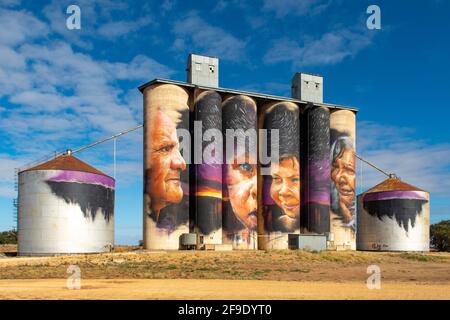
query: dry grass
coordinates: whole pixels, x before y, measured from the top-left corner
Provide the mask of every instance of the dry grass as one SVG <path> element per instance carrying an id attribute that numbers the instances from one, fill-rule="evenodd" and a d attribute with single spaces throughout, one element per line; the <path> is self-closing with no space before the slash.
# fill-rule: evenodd
<path id="1" fill-rule="evenodd" d="M 122 279 L 126 278 L 137 279 L 235 279 L 291 281 L 359 281 L 367 278 L 367 267 L 372 264 L 380 265 L 383 279 L 395 281 L 405 281 L 442 282 L 450 282 L 450 253 L 429 253 L 425 254 L 407 253 L 350 252 L 323 252 L 319 253 L 300 251 L 243 251 L 223 252 L 187 251 L 165 252 L 147 252 L 135 247 L 128 247 L 114 253 L 49 257 L 17 257 L 0 259 L 0 279 L 46 279 L 65 278 L 67 267 L 73 263 L 81 267 L 82 277 L 88 279 Z"/>

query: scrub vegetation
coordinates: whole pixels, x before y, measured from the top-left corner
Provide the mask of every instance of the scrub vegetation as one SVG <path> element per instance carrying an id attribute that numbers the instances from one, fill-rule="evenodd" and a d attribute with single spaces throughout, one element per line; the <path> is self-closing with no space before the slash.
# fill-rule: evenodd
<path id="1" fill-rule="evenodd" d="M 301 251 L 235 251 L 229 252 L 195 251 L 154 252 L 142 250 L 138 247 L 116 247 L 114 253 L 57 256 L 53 257 L 11 257 L 11 246 L 5 247 L 0 246 L 0 250 L 7 248 L 10 252 L 0 260 L 0 279 L 66 279 L 68 265 L 79 265 L 83 279 L 204 279 L 302 281 L 367 281 L 367 267 L 374 264 L 380 267 L 382 278 L 387 281 L 406 281 L 450 283 L 450 253 L 399 253 L 331 251 L 316 253 Z"/>

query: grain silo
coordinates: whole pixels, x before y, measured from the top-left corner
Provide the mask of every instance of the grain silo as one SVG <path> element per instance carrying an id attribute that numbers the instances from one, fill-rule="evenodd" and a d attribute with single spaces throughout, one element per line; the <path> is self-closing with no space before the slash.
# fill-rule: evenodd
<path id="1" fill-rule="evenodd" d="M 348 110 L 336 110 L 331 113 L 330 120 L 330 153 L 331 175 L 331 188 L 330 193 L 331 197 L 330 212 L 330 231 L 333 235 L 334 239 L 334 247 L 339 250 L 344 249 L 348 249 L 355 250 L 356 246 L 356 179 L 356 115 L 354 111 Z"/>
<path id="2" fill-rule="evenodd" d="M 302 183 L 301 212 L 301 227 L 302 233 L 324 233 L 330 231 L 330 159 L 330 110 L 326 107 L 309 104 L 306 108 L 303 114 L 301 128 L 302 132 L 301 161 Z"/>
<path id="3" fill-rule="evenodd" d="M 195 122 L 194 135 L 194 139 L 201 139 L 201 148 L 194 150 L 195 166 L 195 178 L 192 184 L 195 185 L 195 202 L 194 223 L 197 234 L 198 233 L 201 244 L 222 244 L 222 168 L 223 156 L 222 152 L 223 148 L 222 137 L 222 99 L 219 93 L 209 90 L 201 92 L 199 89 L 194 105 Z"/>
<path id="4" fill-rule="evenodd" d="M 70 155 L 63 155 L 47 162 L 25 170 L 19 173 L 19 204 L 18 227 L 18 255 L 40 255 L 92 253 L 109 251 L 114 243 L 114 200 L 115 180 L 82 161 Z"/>
<path id="5" fill-rule="evenodd" d="M 357 233 L 357 250 L 380 251 L 429 251 L 429 193 L 418 188 L 403 182 L 393 176 L 373 188 L 358 196 Z"/>
<path id="6" fill-rule="evenodd" d="M 232 244 L 233 249 L 257 249 L 257 134 L 257 109 L 256 102 L 251 98 L 245 95 L 236 95 L 224 100 L 222 107 L 222 129 L 226 141 L 224 150 L 225 162 L 223 168 L 223 244 Z M 235 140 L 236 145 L 232 145 Z"/>
<path id="7" fill-rule="evenodd" d="M 180 246 L 180 236 L 185 233 L 189 233 L 189 168 L 183 156 L 183 152 L 189 152 L 190 148 L 189 119 L 189 94 L 184 88 L 171 84 L 155 84 L 144 89 L 144 216 L 144 248 L 155 250 L 177 250 Z M 179 135 L 183 135 L 184 139 L 179 139 Z"/>
<path id="8" fill-rule="evenodd" d="M 262 186 L 262 209 L 264 225 L 265 249 L 288 249 L 288 234 L 300 234 L 300 156 L 299 109 L 296 104 L 289 102 L 277 102 L 266 105 L 260 120 L 260 126 L 267 131 L 267 139 L 260 139 L 260 148 L 270 161 L 261 162 Z"/>

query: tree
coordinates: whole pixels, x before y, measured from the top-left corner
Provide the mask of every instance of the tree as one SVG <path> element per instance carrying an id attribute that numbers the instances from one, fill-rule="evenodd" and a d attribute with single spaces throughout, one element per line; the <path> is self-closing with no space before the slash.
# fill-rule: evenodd
<path id="1" fill-rule="evenodd" d="M 6 231 L 0 232 L 0 244 L 17 244 L 17 231 L 15 230 L 9 230 L 11 231 Z"/>
<path id="2" fill-rule="evenodd" d="M 445 220 L 430 226 L 430 239 L 431 245 L 440 251 L 450 251 L 450 220 Z"/>

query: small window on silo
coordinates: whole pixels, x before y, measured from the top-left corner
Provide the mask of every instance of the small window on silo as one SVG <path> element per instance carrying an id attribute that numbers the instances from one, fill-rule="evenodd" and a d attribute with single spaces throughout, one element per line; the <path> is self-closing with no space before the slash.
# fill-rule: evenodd
<path id="1" fill-rule="evenodd" d="M 201 63 L 195 63 L 195 67 L 196 71 L 201 71 Z"/>
<path id="2" fill-rule="evenodd" d="M 210 73 L 214 73 L 215 69 L 214 65 L 209 65 L 209 67 Z"/>

